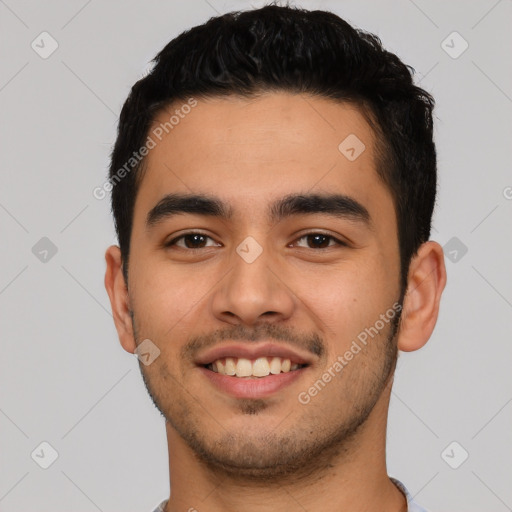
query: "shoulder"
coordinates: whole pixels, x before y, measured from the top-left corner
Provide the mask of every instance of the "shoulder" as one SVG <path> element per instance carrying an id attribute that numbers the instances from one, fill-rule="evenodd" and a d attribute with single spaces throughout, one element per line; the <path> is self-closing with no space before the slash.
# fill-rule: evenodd
<path id="1" fill-rule="evenodd" d="M 165 500 L 159 504 L 157 508 L 155 508 L 153 512 L 164 512 L 165 507 L 167 503 L 167 500 Z"/>
<path id="2" fill-rule="evenodd" d="M 408 512 L 428 512 L 428 510 L 424 508 L 419 505 L 414 501 L 412 496 L 404 485 L 398 480 L 394 478 L 390 477 L 390 479 L 396 486 L 399 490 L 403 492 L 407 500 L 408 506 Z"/>

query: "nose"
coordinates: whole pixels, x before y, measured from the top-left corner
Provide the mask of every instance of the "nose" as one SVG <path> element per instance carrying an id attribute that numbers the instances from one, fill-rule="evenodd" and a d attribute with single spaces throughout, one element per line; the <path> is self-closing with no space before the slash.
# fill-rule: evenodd
<path id="1" fill-rule="evenodd" d="M 240 251 L 235 253 L 232 258 L 233 263 L 231 269 L 220 283 L 212 297 L 212 307 L 214 316 L 224 322 L 236 325 L 240 324 L 253 325 L 263 321 L 268 322 L 281 322 L 291 317 L 296 303 L 296 299 L 290 286 L 286 281 L 285 273 L 280 269 L 277 260 L 271 257 L 268 249 L 263 249 L 256 259 L 244 257 L 243 248 L 239 247 Z"/>

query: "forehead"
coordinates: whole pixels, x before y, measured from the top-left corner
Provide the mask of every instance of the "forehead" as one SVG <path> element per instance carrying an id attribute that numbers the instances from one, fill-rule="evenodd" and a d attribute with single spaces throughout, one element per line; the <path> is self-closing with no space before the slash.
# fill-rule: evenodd
<path id="1" fill-rule="evenodd" d="M 136 214 L 142 203 L 148 211 L 164 194 L 175 191 L 208 194 L 225 198 L 234 208 L 247 209 L 248 204 L 258 209 L 260 204 L 294 192 L 339 192 L 365 203 L 375 201 L 375 194 L 392 199 L 376 172 L 375 153 L 375 134 L 358 107 L 315 96 L 284 93 L 269 93 L 250 99 L 233 96 L 198 99 L 190 109 L 191 102 L 176 102 L 158 114 L 148 134 L 153 140 L 154 146 L 146 157 L 146 169 L 137 197 Z"/>

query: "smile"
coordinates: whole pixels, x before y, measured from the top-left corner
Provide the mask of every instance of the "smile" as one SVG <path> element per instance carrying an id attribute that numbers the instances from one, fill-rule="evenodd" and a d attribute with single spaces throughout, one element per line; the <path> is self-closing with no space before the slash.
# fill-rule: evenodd
<path id="1" fill-rule="evenodd" d="M 240 378 L 260 378 L 298 370 L 307 365 L 293 362 L 288 358 L 274 357 L 259 357 L 253 360 L 240 357 L 224 357 L 204 366 L 209 370 L 222 375 Z"/>

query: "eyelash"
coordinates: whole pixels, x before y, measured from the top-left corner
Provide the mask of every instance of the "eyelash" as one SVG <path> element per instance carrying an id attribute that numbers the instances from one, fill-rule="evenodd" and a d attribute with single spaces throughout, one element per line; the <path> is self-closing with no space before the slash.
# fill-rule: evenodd
<path id="1" fill-rule="evenodd" d="M 310 236 L 319 235 L 329 239 L 335 242 L 339 246 L 347 247 L 348 244 L 338 239 L 331 235 L 322 232 L 312 231 L 304 234 L 295 241 L 301 240 Z M 176 246 L 176 242 L 189 236 L 199 235 L 212 240 L 214 239 L 210 236 L 200 232 L 191 231 L 183 234 L 177 237 L 166 243 L 164 247 L 169 248 L 173 246 Z M 189 251 L 197 251 L 205 248 L 195 248 L 179 247 L 182 249 Z M 334 245 L 330 245 L 325 248 L 309 248 L 316 251 L 328 248 L 334 247 Z"/>

